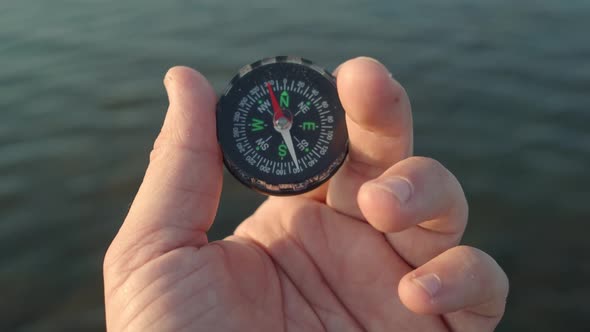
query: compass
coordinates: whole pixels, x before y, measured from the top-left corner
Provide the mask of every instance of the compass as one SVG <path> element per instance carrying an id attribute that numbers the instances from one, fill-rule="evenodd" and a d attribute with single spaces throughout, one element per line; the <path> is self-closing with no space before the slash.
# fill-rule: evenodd
<path id="1" fill-rule="evenodd" d="M 297 195 L 314 189 L 329 179 L 343 163 L 348 150 L 348 139 L 344 111 L 338 97 L 335 79 L 330 73 L 307 60 L 296 57 L 280 56 L 261 60 L 243 67 L 231 81 L 219 100 L 217 107 L 217 133 L 225 164 L 230 173 L 249 188 L 270 195 Z"/>

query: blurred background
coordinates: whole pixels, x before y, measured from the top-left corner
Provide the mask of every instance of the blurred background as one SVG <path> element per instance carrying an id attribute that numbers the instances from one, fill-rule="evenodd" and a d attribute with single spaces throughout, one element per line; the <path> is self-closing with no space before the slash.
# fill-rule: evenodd
<path id="1" fill-rule="evenodd" d="M 309 1 L 235 0 L 228 1 L 148 0 L 4 0 L 0 2 L 0 331 L 104 331 L 102 258 L 123 219 L 142 178 L 151 145 L 158 132 L 168 103 L 161 81 L 168 67 L 179 64 L 192 66 L 206 75 L 219 93 L 241 66 L 267 56 L 288 54 L 306 57 L 331 70 L 348 58 L 366 54 L 382 61 L 406 88 L 414 106 L 416 154 L 435 157 L 460 178 L 470 202 L 470 222 L 463 242 L 484 249 L 497 259 L 512 280 L 506 316 L 497 331 L 585 331 L 590 325 L 590 243 L 588 236 L 590 218 L 590 109 L 590 1 L 522 0 Z M 264 199 L 225 176 L 222 204 L 210 237 L 218 239 L 226 235 Z"/>

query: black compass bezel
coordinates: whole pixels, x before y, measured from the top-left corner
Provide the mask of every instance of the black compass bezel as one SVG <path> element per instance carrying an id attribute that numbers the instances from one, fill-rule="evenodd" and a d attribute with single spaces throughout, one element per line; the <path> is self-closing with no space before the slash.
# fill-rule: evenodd
<path id="1" fill-rule="evenodd" d="M 263 194 L 277 196 L 285 196 L 298 195 L 312 190 L 320 186 L 331 178 L 341 166 L 345 160 L 348 152 L 348 138 L 344 111 L 338 99 L 334 107 L 340 116 L 337 123 L 337 137 L 334 138 L 334 145 L 337 147 L 331 152 L 329 156 L 322 158 L 330 161 L 320 172 L 311 175 L 307 177 L 302 181 L 290 183 L 270 183 L 264 180 L 264 174 L 251 174 L 245 171 L 232 160 L 232 146 L 225 148 L 221 136 L 221 130 L 220 115 L 223 111 L 222 107 L 225 99 L 239 80 L 258 68 L 271 64 L 282 63 L 286 63 L 302 65 L 314 71 L 324 77 L 336 91 L 336 81 L 334 76 L 324 69 L 316 65 L 312 62 L 306 59 L 290 56 L 279 56 L 263 59 L 242 67 L 237 74 L 232 79 L 219 99 L 217 106 L 217 118 L 216 122 L 217 130 L 217 137 L 223 156 L 223 161 L 228 171 L 241 183 L 247 187 Z M 234 112 L 233 109 L 227 112 Z M 337 91 L 335 94 L 337 100 Z"/>

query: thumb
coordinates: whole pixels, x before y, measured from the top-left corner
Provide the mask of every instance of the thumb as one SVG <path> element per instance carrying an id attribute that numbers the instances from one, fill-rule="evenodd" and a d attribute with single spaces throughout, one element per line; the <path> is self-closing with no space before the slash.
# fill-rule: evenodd
<path id="1" fill-rule="evenodd" d="M 207 243 L 206 233 L 212 224 L 218 206 L 222 183 L 222 161 L 216 138 L 215 110 L 216 96 L 211 86 L 201 74 L 189 68 L 176 67 L 169 70 L 164 80 L 170 103 L 164 123 L 150 156 L 150 163 L 138 193 L 126 219 L 105 257 L 105 270 L 112 263 L 128 271 L 133 270 L 153 259 L 179 247 L 191 246 L 200 247 Z"/>

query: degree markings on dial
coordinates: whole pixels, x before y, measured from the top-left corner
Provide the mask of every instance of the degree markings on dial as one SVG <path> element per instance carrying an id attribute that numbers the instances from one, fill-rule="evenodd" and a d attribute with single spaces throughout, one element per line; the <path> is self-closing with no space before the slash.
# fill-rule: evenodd
<path id="1" fill-rule="evenodd" d="M 308 168 L 306 163 L 305 162 L 305 158 L 303 158 L 299 160 L 304 167 L 304 169 Z"/>
<path id="2" fill-rule="evenodd" d="M 308 85 L 306 89 L 302 94 L 309 100 L 310 99 L 307 95 L 308 89 L 309 91 L 309 87 Z"/>

